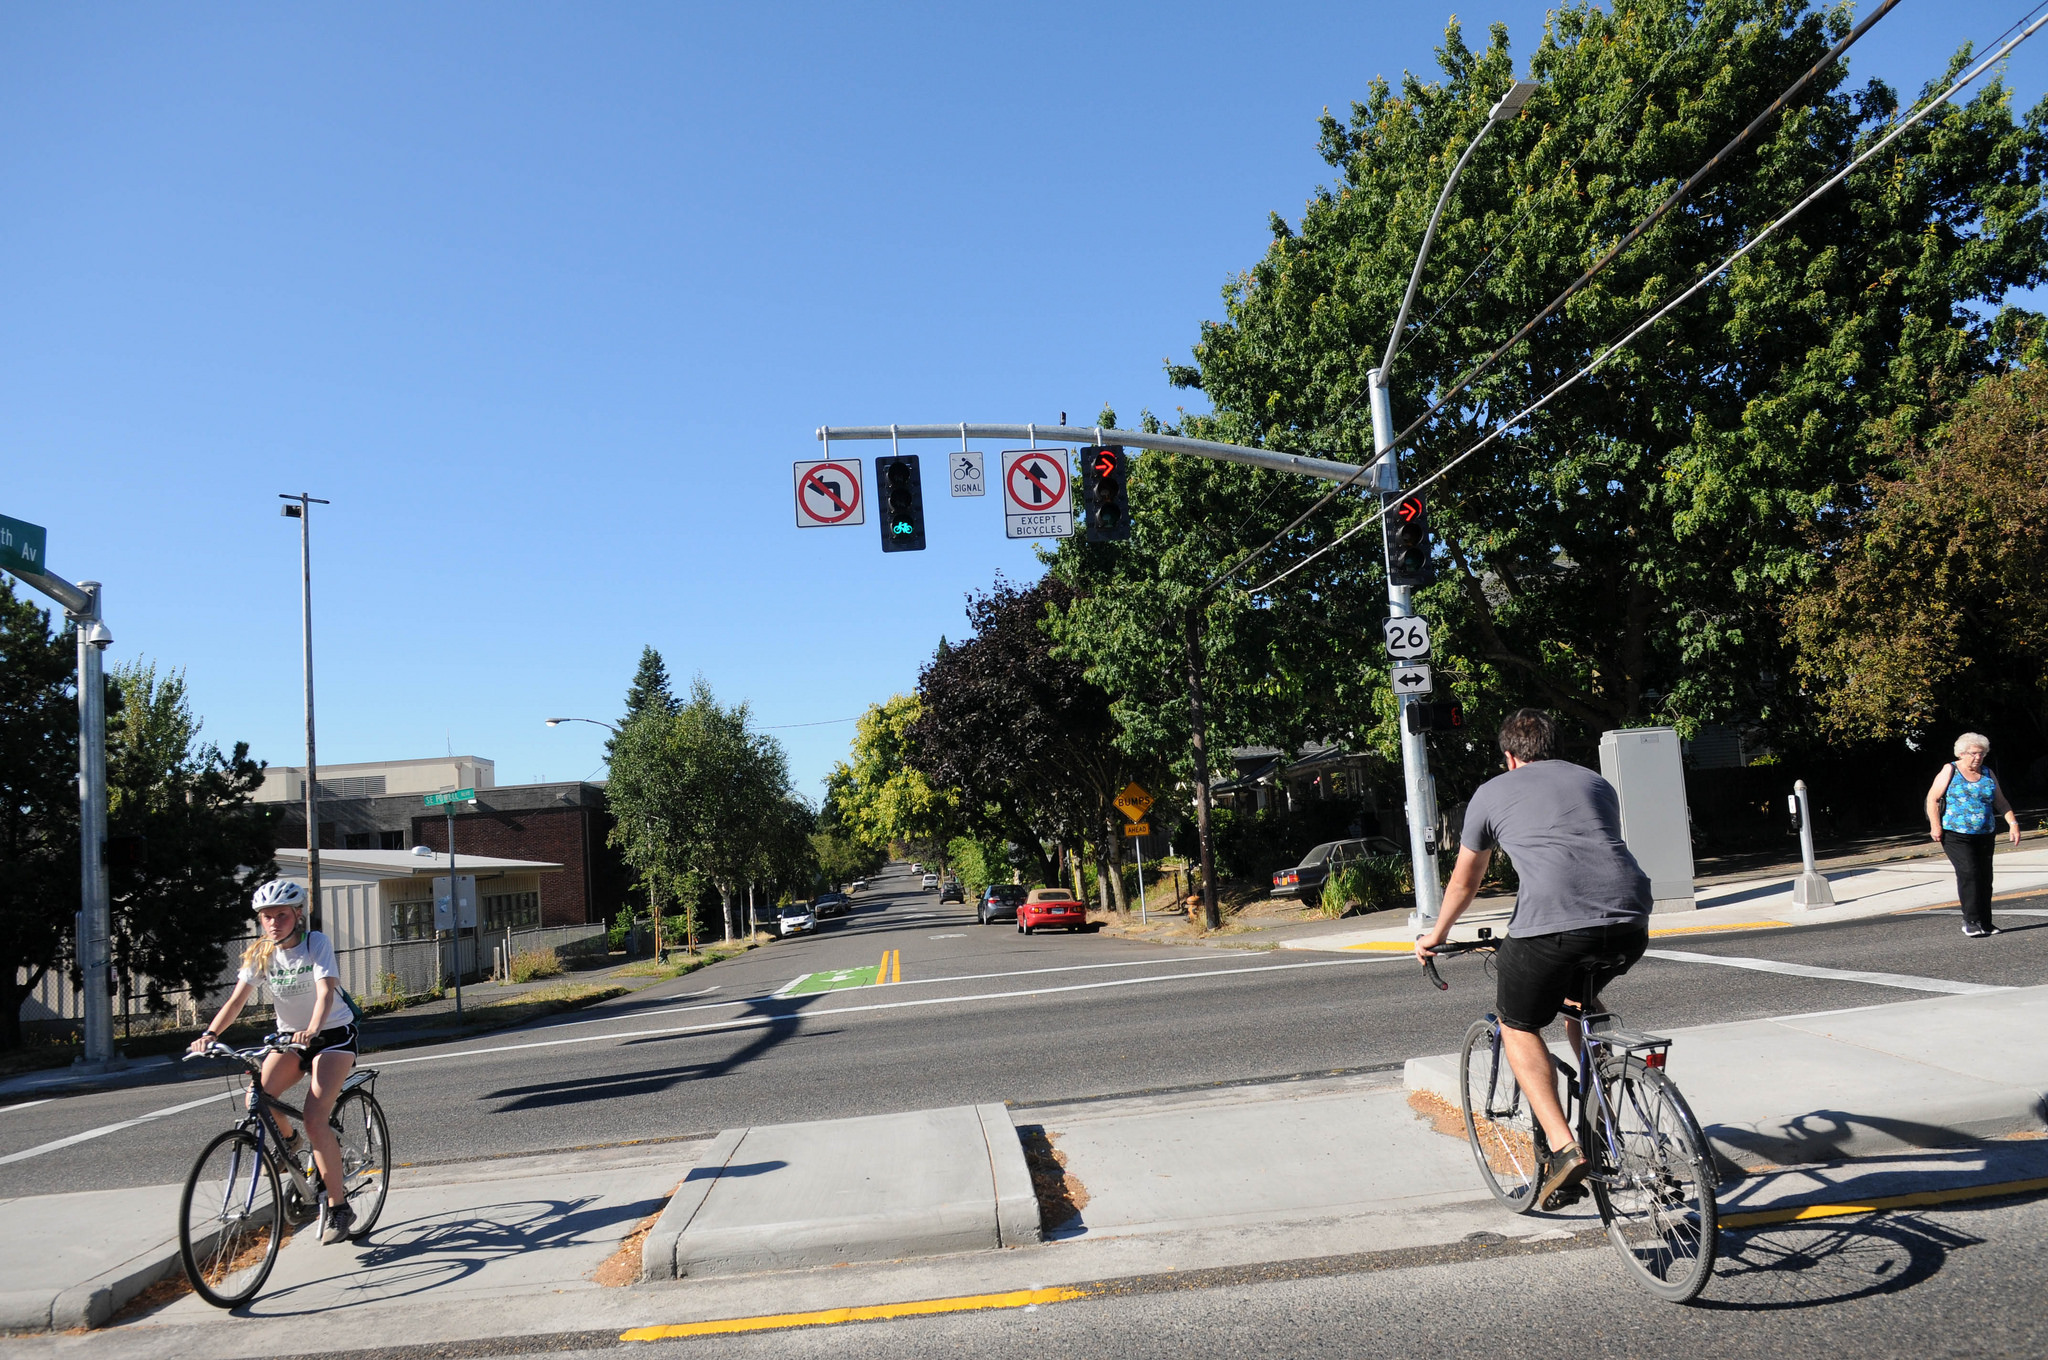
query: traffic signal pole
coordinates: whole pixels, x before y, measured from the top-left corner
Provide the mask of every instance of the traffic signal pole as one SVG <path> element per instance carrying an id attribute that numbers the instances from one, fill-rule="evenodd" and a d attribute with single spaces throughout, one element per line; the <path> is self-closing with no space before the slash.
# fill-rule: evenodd
<path id="1" fill-rule="evenodd" d="M 1425 734 L 1411 730 L 1406 709 L 1424 696 L 1397 692 L 1397 725 L 1401 746 L 1406 810 L 1416 905 L 1408 924 L 1419 934 L 1436 920 L 1441 900 L 1436 841 L 1437 805 Z M 1372 486 L 1384 497 L 1398 495 L 1398 479 L 1392 454 L 1393 434 L 1390 405 L 1382 367 L 1368 374 L 1371 417 L 1377 461 L 1373 468 Z M 1394 585 L 1391 557 L 1387 550 L 1390 516 L 1382 515 L 1383 554 L 1388 556 L 1388 603 L 1391 618 L 1413 617 L 1413 587 Z"/>

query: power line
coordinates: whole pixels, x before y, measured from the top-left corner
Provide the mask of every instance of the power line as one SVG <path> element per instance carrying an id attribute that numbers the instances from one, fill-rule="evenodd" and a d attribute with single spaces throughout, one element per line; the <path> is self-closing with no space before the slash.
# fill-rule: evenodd
<path id="1" fill-rule="evenodd" d="M 1439 481 L 1456 467 L 1596 371 L 1611 357 L 1730 268 L 1874 156 L 1954 96 L 2048 22 L 2045 14 L 1919 109 L 1766 226 L 1747 243 L 1600 352 L 1593 360 L 1493 429 L 1488 434 L 1410 489 L 1412 495 Z M 1330 543 L 1258 585 L 1248 588 L 1248 594 L 1259 595 L 1385 516 L 1385 504 Z M 2048 7 L 2046 2 L 2030 14 Z"/>
<path id="2" fill-rule="evenodd" d="M 1520 330 L 1460 380 L 1379 454 L 1381 458 L 1392 454 L 1443 407 L 1490 370 L 1511 349 L 1590 282 L 1682 200 L 1806 86 L 1901 1 L 1883 0 L 1879 7 L 1803 73 L 1733 138 Z M 1241 555 L 1204 585 L 1202 594 L 1212 590 L 1266 552 L 1350 487 L 1373 465 L 1368 464 L 1329 491 L 1293 521 L 1261 545 Z M 1384 503 L 1380 510 L 1302 563 L 1335 546 L 1367 523 L 1375 522 L 1384 515 Z M 1340 417 L 1356 407 L 1356 397 Z M 1594 135 L 1595 139 L 1606 129 L 1604 124 Z"/>

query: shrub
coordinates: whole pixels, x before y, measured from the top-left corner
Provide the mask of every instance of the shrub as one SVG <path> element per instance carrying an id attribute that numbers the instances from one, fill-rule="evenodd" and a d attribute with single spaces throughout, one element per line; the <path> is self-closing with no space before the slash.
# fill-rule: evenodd
<path id="1" fill-rule="evenodd" d="M 387 972 L 382 975 L 379 985 L 379 996 L 382 1001 L 395 1009 L 403 1007 L 407 999 L 407 995 L 402 977 L 394 972 Z"/>
<path id="2" fill-rule="evenodd" d="M 625 947 L 634 923 L 634 914 L 629 906 L 620 910 L 612 924 L 607 929 L 607 941 L 609 949 L 618 950 Z"/>
<path id="3" fill-rule="evenodd" d="M 563 971 L 559 958 L 553 949 L 519 950 L 513 957 L 511 965 L 512 982 L 522 983 L 541 978 L 557 976 Z"/>

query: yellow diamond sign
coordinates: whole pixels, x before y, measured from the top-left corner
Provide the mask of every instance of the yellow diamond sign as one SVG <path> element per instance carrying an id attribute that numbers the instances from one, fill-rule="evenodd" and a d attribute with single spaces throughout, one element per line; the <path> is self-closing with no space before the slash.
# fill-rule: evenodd
<path id="1" fill-rule="evenodd" d="M 1131 782 L 1114 800 L 1115 806 L 1124 812 L 1131 821 L 1136 822 L 1144 819 L 1145 814 L 1154 803 L 1152 796 L 1137 783 Z"/>

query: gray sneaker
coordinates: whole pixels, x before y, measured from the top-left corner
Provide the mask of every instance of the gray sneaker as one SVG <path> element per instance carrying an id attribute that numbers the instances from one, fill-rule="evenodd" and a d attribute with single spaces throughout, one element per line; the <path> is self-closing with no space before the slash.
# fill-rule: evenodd
<path id="1" fill-rule="evenodd" d="M 339 1205 L 329 1203 L 324 1206 L 321 1239 L 322 1245 L 332 1245 L 346 1241 L 350 1236 L 353 1224 L 352 1208 L 345 1202 Z"/>

